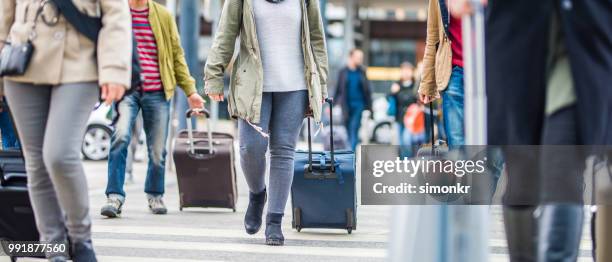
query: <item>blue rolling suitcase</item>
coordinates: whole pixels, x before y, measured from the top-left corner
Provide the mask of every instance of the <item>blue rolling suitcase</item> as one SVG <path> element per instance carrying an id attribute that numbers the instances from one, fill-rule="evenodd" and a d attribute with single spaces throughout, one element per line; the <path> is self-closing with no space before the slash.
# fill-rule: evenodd
<path id="1" fill-rule="evenodd" d="M 333 142 L 331 142 L 331 151 L 312 152 L 310 121 L 309 117 L 308 122 L 308 151 L 297 150 L 295 155 L 294 178 L 291 191 L 293 220 L 292 225 L 299 233 L 302 228 L 322 228 L 345 229 L 350 233 L 356 229 L 356 199 L 355 156 L 354 152 L 346 150 L 340 151 L 334 151 Z M 333 121 L 330 116 L 330 140 L 333 141 Z M 325 100 L 331 105 L 332 99 Z"/>

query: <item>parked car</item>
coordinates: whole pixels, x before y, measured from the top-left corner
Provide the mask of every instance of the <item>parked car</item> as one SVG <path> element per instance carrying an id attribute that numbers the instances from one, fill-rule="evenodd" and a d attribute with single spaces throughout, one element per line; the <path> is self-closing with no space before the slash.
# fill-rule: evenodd
<path id="1" fill-rule="evenodd" d="M 110 126 L 111 122 L 110 115 L 111 106 L 101 104 L 92 112 L 89 118 L 88 123 L 81 150 L 84 158 L 88 160 L 102 160 L 107 159 L 110 149 L 110 145 L 112 134 L 112 129 Z"/>
<path id="2" fill-rule="evenodd" d="M 100 104 L 93 110 L 89 118 L 87 128 L 85 133 L 81 150 L 84 159 L 96 161 L 107 159 L 110 151 L 111 141 L 113 129 L 110 125 L 111 123 L 111 106 Z M 133 157 L 140 161 L 143 157 L 143 152 L 141 152 L 145 147 L 139 146 L 137 154 Z M 143 131 L 139 135 L 139 145 L 143 145 L 145 142 L 145 136 Z"/>

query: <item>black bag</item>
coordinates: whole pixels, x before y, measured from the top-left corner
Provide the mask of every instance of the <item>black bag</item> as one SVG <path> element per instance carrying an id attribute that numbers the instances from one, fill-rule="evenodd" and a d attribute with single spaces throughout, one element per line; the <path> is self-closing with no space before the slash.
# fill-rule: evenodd
<path id="1" fill-rule="evenodd" d="M 29 199 L 24 161 L 20 152 L 6 152 L 4 151 L 0 153 L 0 199 L 3 199 L 0 203 L 0 239 L 6 239 L 14 241 L 38 241 L 39 237 L 36 226 L 33 211 Z"/>
<path id="2" fill-rule="evenodd" d="M 435 115 L 434 116 L 433 102 L 429 103 L 430 119 L 430 138 L 431 145 L 427 144 L 420 147 L 416 155 L 418 159 L 437 160 L 444 160 L 449 152 L 448 147 L 444 144 L 440 140 L 436 141 L 434 129 Z M 419 173 L 417 177 L 420 185 L 425 185 L 427 184 L 437 186 L 451 186 L 461 182 L 461 178 L 457 177 L 452 173 L 446 173 L 439 170 L 436 172 Z M 429 197 L 433 198 L 435 204 L 439 202 L 444 203 L 452 202 L 460 198 L 462 194 L 450 193 L 428 193 Z"/>
<path id="3" fill-rule="evenodd" d="M 21 44 L 13 44 L 9 42 L 5 42 L 5 44 L 0 54 L 0 77 L 9 76 L 19 76 L 25 74 L 25 73 L 30 62 L 31 58 L 34 48 L 30 40 L 25 43 Z"/>
<path id="4" fill-rule="evenodd" d="M 20 76 L 25 74 L 29 65 L 34 49 L 32 42 L 33 33 L 29 35 L 28 41 L 24 43 L 13 43 L 6 41 L 4 46 L 0 53 L 0 77 L 9 76 Z M 34 32 L 37 24 L 38 17 L 41 15 L 45 5 L 43 4 L 37 9 L 33 24 L 30 31 Z"/>
<path id="5" fill-rule="evenodd" d="M 88 38 L 96 45 L 99 37 L 99 33 L 102 27 L 102 19 L 97 17 L 92 17 L 79 11 L 72 1 L 58 0 L 51 0 L 56 6 L 59 11 L 70 24 L 80 33 Z M 127 92 L 130 93 L 136 91 L 142 84 L 142 80 L 141 75 L 142 71 L 138 55 L 136 42 L 134 39 L 132 50 L 132 66 L 131 89 Z M 133 40 L 135 36 L 132 34 Z"/>

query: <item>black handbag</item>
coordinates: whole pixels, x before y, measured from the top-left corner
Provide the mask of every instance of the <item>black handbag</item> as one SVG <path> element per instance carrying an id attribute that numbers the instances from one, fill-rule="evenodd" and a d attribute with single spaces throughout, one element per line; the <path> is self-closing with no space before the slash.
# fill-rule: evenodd
<path id="1" fill-rule="evenodd" d="M 0 54 L 0 77 L 9 76 L 19 76 L 24 75 L 26 71 L 31 59 L 34 50 L 34 46 L 32 44 L 29 40 L 25 43 L 21 44 L 14 44 L 9 42 L 5 42 L 5 44 Z"/>
<path id="2" fill-rule="evenodd" d="M 38 20 L 44 10 L 46 3 L 41 5 L 37 9 L 30 35 L 25 43 L 15 43 L 7 41 L 4 41 L 4 46 L 0 53 L 0 77 L 9 76 L 20 76 L 25 74 L 30 63 L 33 53 L 35 49 L 32 43 L 32 41 L 35 36 L 35 31 Z"/>

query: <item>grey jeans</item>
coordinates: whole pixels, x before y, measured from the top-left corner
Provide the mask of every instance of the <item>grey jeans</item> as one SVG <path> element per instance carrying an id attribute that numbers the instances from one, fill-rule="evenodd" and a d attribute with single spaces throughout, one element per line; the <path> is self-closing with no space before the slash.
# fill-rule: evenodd
<path id="1" fill-rule="evenodd" d="M 66 228 L 70 239 L 74 242 L 89 240 L 91 236 L 91 221 L 89 215 L 89 200 L 87 183 L 80 157 L 80 150 L 87 121 L 99 94 L 99 89 L 96 82 L 65 84 L 55 86 L 30 84 L 5 81 L 5 91 L 7 100 L 11 107 L 18 133 L 21 140 L 26 163 L 29 193 L 41 241 L 66 241 Z"/>
<path id="2" fill-rule="evenodd" d="M 259 126 L 264 133 L 269 133 L 269 138 L 265 138 L 246 121 L 241 119 L 238 123 L 239 131 L 241 166 L 251 193 L 259 193 L 265 189 L 266 154 L 269 145 L 270 153 L 270 169 L 268 193 L 268 213 L 284 213 L 293 178 L 294 166 L 294 153 L 299 133 L 308 105 L 308 94 L 306 90 L 286 92 L 264 92 L 262 97 L 261 114 Z"/>

